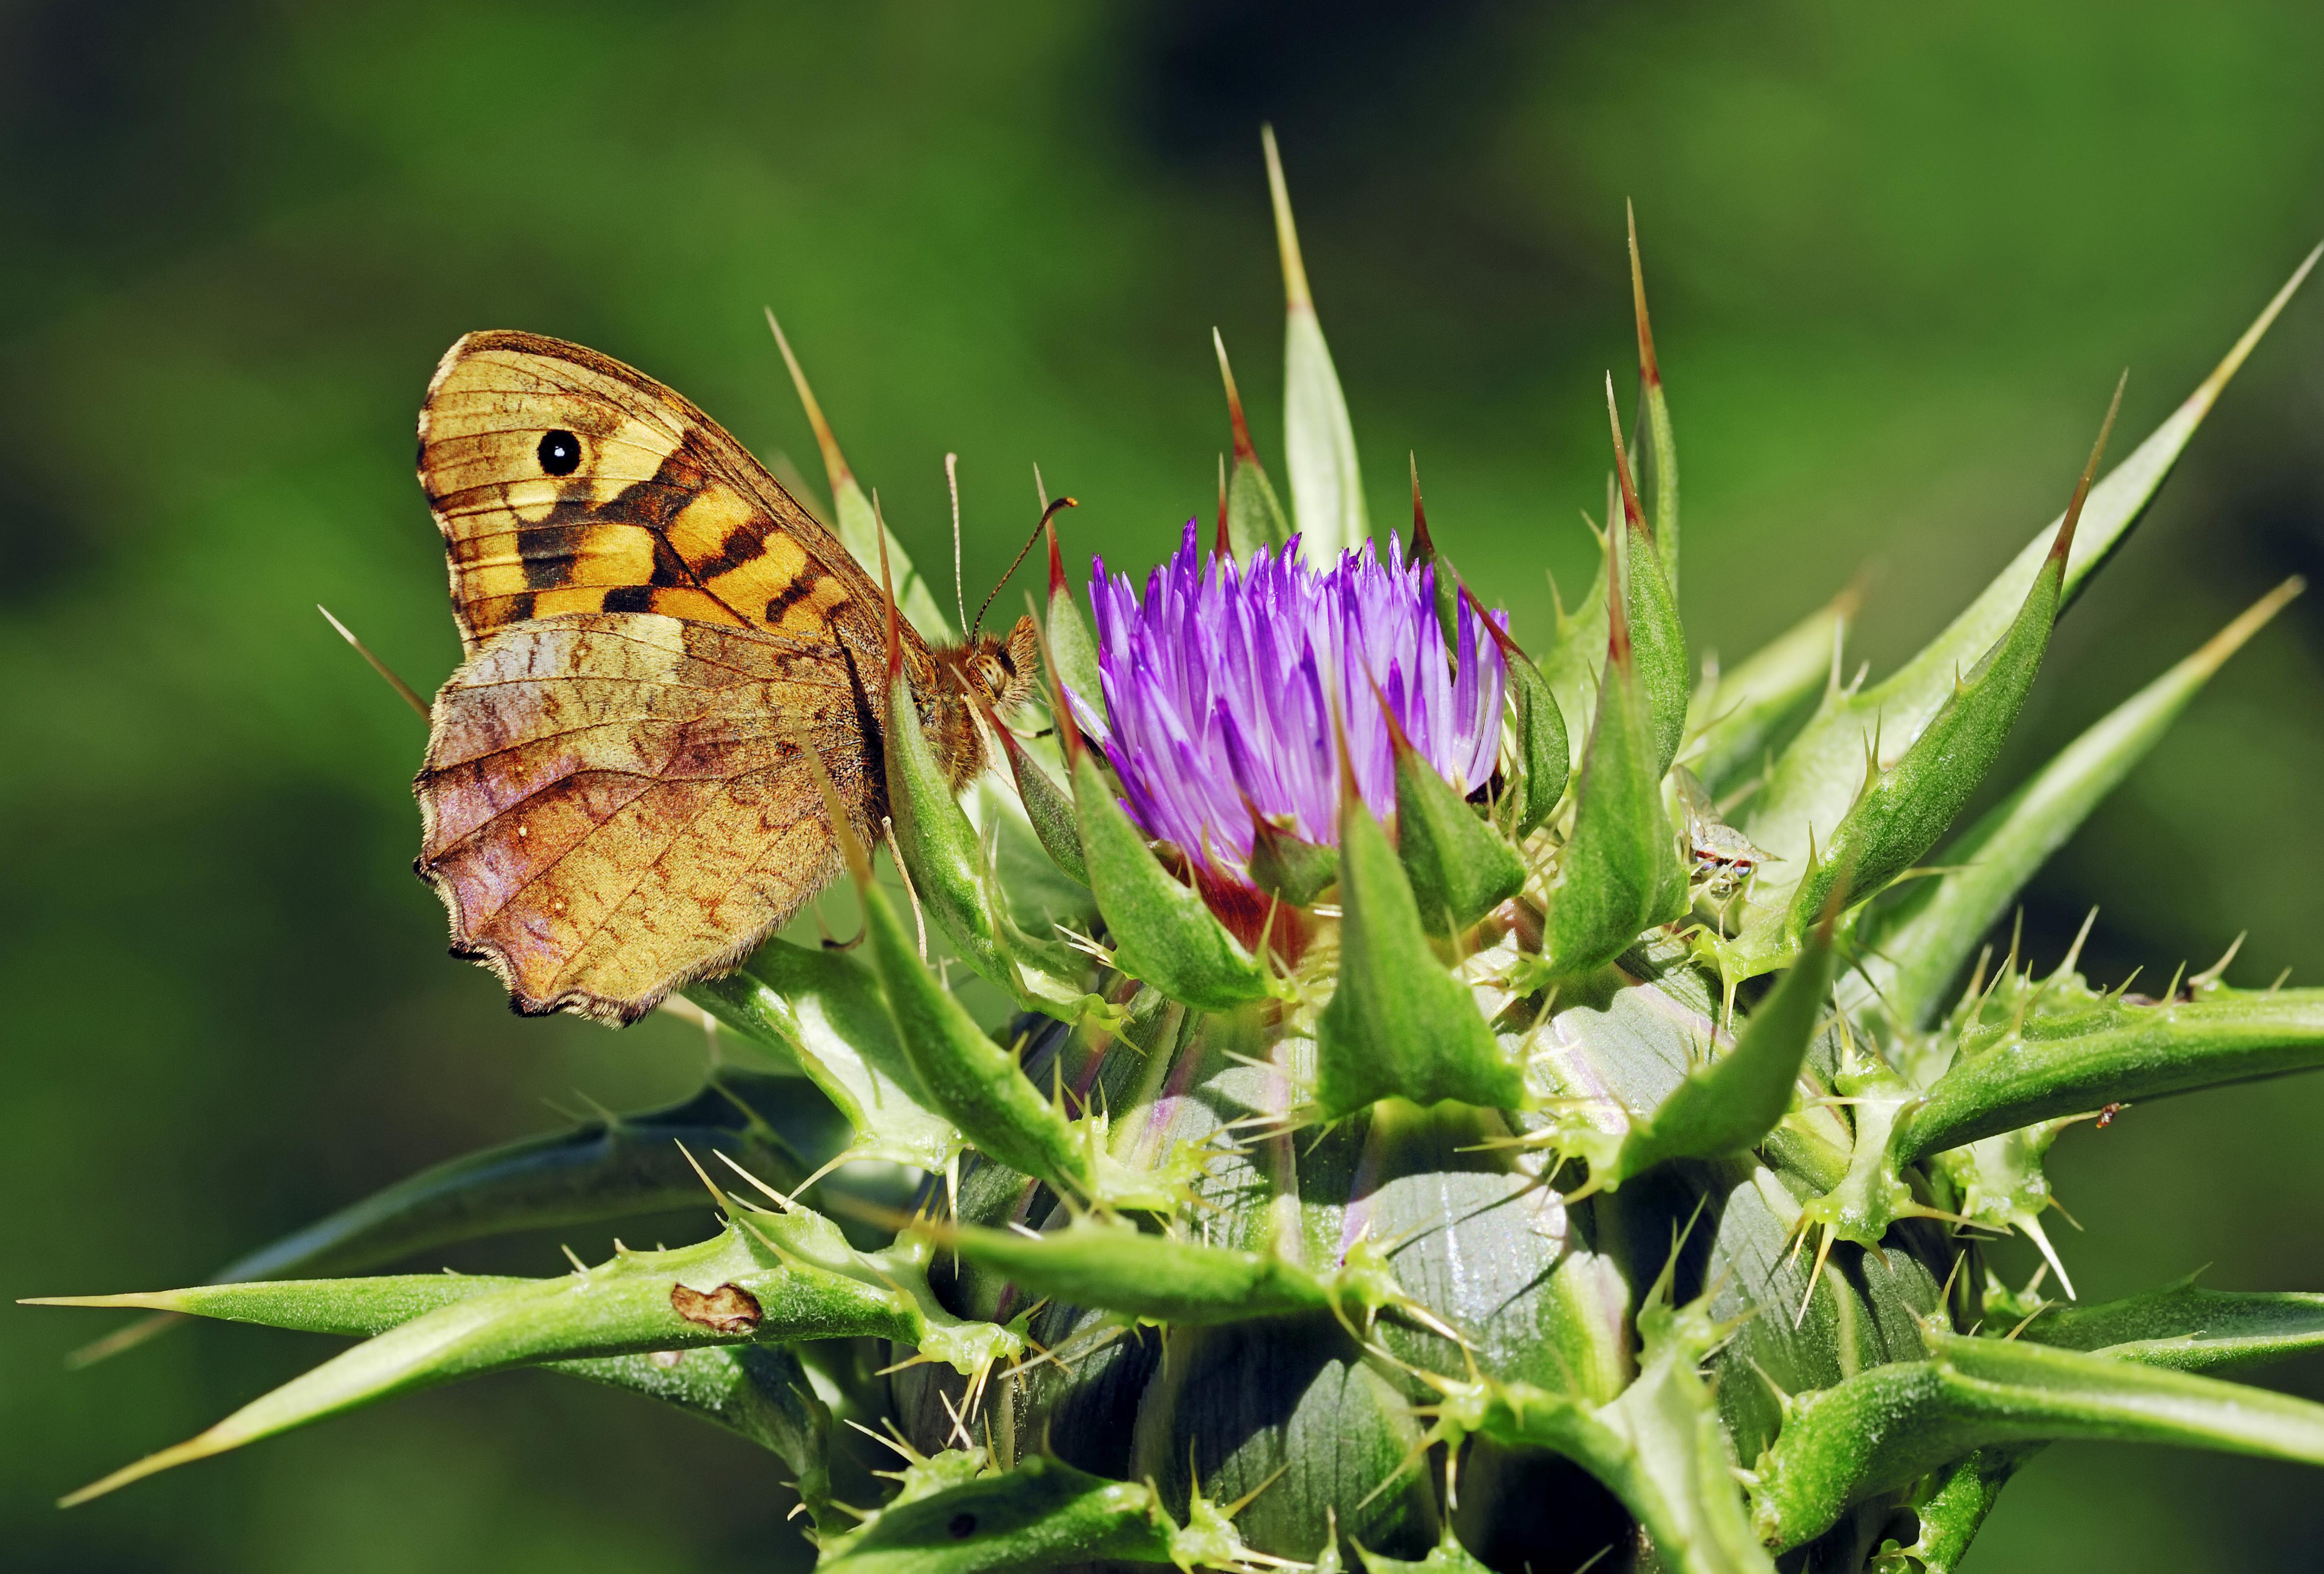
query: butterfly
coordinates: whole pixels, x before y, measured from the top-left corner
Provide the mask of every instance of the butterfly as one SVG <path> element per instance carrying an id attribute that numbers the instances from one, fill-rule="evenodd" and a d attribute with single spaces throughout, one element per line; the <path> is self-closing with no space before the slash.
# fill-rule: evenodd
<path id="1" fill-rule="evenodd" d="M 428 755 L 414 781 L 424 839 L 415 867 L 448 908 L 453 954 L 480 960 L 497 972 L 520 1014 L 572 1012 L 615 1024 L 632 1022 L 681 984 L 731 970 L 832 879 L 842 864 L 835 833 L 806 750 L 819 757 L 858 837 L 872 841 L 889 811 L 883 764 L 887 607 L 879 584 L 738 442 L 690 402 L 642 373 L 580 345 L 524 332 L 467 334 L 441 358 L 419 416 L 418 477 L 443 536 L 465 659 L 434 699 Z M 899 618 L 904 674 L 923 730 L 956 792 L 985 767 L 974 706 L 1005 712 L 1025 699 L 1034 679 L 1034 626 L 934 649 Z"/>

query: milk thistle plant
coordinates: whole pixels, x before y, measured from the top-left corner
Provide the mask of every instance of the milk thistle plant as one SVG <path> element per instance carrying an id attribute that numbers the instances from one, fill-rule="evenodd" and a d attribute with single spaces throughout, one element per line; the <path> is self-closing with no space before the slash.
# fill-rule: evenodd
<path id="1" fill-rule="evenodd" d="M 1113 1569 L 1951 1570 L 2014 1469 L 2053 1438 L 2174 1442 L 2324 1464 L 2324 1409 L 2221 1375 L 2324 1344 L 2324 1296 L 2176 1283 L 2107 1304 L 2080 1303 L 2044 1229 L 2043 1154 L 2062 1128 L 2145 1100 L 2324 1064 L 2324 990 L 2227 987 L 2221 964 L 2136 994 L 1988 941 L 2016 892 L 2298 584 L 2272 594 L 1958 829 L 2023 704 L 2057 617 L 2119 546 L 2299 276 L 2182 406 L 2103 478 L 2097 453 L 2066 507 L 1929 646 L 1879 684 L 1843 680 L 1844 596 L 1736 667 L 1697 670 L 1677 611 L 1681 520 L 1674 430 L 1638 281 L 1636 415 L 1614 420 L 1597 583 L 1531 645 L 1471 596 L 1415 503 L 1410 534 L 1376 535 L 1270 141 L 1268 158 L 1288 305 L 1283 508 L 1226 377 L 1233 456 L 1218 505 L 1142 583 L 1096 564 L 1084 600 L 1051 535 L 1040 713 L 989 718 L 991 771 L 956 801 L 910 706 L 889 702 L 881 742 L 898 880 L 843 830 L 862 943 L 769 942 L 739 970 L 684 991 L 726 1054 L 699 1097 L 442 1164 L 226 1268 L 207 1287 L 74 1300 L 335 1333 L 361 1342 L 216 1424 L 69 1500 L 407 1390 L 515 1367 L 545 1367 L 682 1408 L 766 1450 L 827 1574 Z M 437 1274 L 336 1278 L 467 1238 L 700 1205 L 708 1191 L 715 1233 L 541 1279 Z M 843 524 L 874 518 L 810 399 Z M 1988 1267 L 1987 1242 L 2027 1235 L 2047 1266 L 2018 1286 Z M 1013 1005 L 989 1032 L 948 986 L 973 979 Z M 923 587 L 900 600 L 932 638 L 945 619 Z M 890 537 L 891 582 L 918 584 Z"/>

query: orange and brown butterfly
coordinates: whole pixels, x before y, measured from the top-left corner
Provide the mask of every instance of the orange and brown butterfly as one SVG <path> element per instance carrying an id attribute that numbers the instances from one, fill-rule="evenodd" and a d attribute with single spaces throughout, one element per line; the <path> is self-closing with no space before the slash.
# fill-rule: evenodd
<path id="1" fill-rule="evenodd" d="M 418 476 L 443 535 L 466 660 L 434 699 L 428 757 L 414 783 L 425 833 L 416 867 L 447 906 L 454 953 L 489 963 L 522 1014 L 568 1010 L 617 1024 L 636 1019 L 676 987 L 733 968 L 827 883 L 841 866 L 835 834 L 805 749 L 818 756 L 861 837 L 872 840 L 888 811 L 882 743 L 888 621 L 881 585 L 742 446 L 694 405 L 645 374 L 585 347 L 523 332 L 466 335 L 441 359 L 419 416 Z M 1005 710 L 1024 700 L 1034 678 L 1034 628 L 1027 618 L 1008 635 L 936 649 L 902 623 L 900 660 L 923 728 L 957 791 L 986 761 L 972 704 Z"/>

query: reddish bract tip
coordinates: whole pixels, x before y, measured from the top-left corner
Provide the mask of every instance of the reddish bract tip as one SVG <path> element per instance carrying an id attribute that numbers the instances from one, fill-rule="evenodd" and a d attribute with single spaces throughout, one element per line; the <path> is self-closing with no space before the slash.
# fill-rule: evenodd
<path id="1" fill-rule="evenodd" d="M 1221 456 L 1219 461 L 1218 509 L 1214 556 L 1221 558 L 1231 558 L 1232 554 L 1229 524 L 1229 494 L 1224 456 Z"/>
<path id="2" fill-rule="evenodd" d="M 1428 528 L 1416 467 L 1416 456 L 1409 456 L 1413 514 L 1413 556 L 1416 562 L 1433 563 L 1436 557 L 1436 550 Z"/>
<path id="3" fill-rule="evenodd" d="M 1626 199 L 1628 248 L 1634 298 L 1634 308 L 1640 361 L 1641 383 L 1650 387 L 1660 384 L 1659 368 L 1654 347 L 1643 279 L 1633 205 Z"/>
<path id="4" fill-rule="evenodd" d="M 2101 428 L 2050 551 L 2050 561 L 2063 565 L 2069 557 L 2076 529 L 2108 441 L 2120 405 L 2127 378 L 2126 368 L 2120 377 Z"/>
<path id="5" fill-rule="evenodd" d="M 1609 372 L 1606 378 L 1607 400 L 1619 492 L 1627 525 L 1634 533 L 1651 539 L 1651 529 L 1645 519 L 1627 458 L 1627 452 L 1622 435 L 1619 416 L 1611 376 Z"/>
<path id="6" fill-rule="evenodd" d="M 1229 409 L 1234 455 L 1238 464 L 1257 464 L 1256 452 L 1248 428 L 1238 390 L 1219 331 L 1214 327 L 1213 338 Z"/>
<path id="7" fill-rule="evenodd" d="M 1623 575 L 1609 572 L 1606 576 L 1608 594 L 1609 638 L 1609 664 L 1628 672 L 1631 663 L 1631 640 L 1627 613 L 1627 604 L 1623 590 Z"/>

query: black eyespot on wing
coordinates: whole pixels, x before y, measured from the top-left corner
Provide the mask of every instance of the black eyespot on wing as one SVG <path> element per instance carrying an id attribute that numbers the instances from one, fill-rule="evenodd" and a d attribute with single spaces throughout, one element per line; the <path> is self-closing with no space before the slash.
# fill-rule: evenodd
<path id="1" fill-rule="evenodd" d="M 559 429 L 547 432 L 542 437 L 537 451 L 538 461 L 544 474 L 558 476 L 571 474 L 579 465 L 582 456 L 580 441 L 573 432 Z"/>

